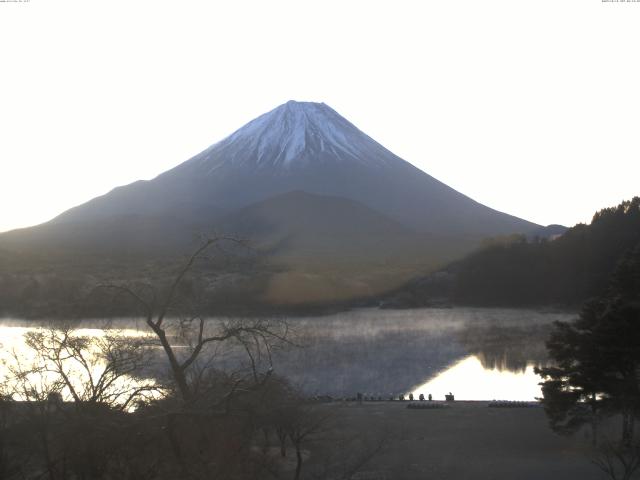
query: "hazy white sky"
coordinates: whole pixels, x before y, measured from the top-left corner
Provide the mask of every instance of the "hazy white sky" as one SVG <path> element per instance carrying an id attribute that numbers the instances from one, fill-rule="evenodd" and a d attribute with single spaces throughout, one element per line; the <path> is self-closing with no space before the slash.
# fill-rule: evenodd
<path id="1" fill-rule="evenodd" d="M 330 1 L 94 1 L 32 0 L 27 3 L 0 3 L 0 231 L 38 223 L 116 186 L 153 177 L 216 142 L 256 116 L 290 99 L 325 102 L 395 153 L 449 185 L 487 205 L 542 224 L 587 222 L 595 210 L 640 194 L 640 4 L 580 0 Z"/>

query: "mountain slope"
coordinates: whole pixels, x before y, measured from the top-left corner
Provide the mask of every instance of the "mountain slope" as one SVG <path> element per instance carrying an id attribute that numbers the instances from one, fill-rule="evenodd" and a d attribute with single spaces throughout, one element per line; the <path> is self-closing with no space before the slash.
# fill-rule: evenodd
<path id="1" fill-rule="evenodd" d="M 245 238 L 253 239 L 253 243 L 276 258 L 291 263 L 322 264 L 388 264 L 395 263 L 415 265 L 428 259 L 432 263 L 441 263 L 446 259 L 454 258 L 468 248 L 468 244 L 456 238 L 437 236 L 414 231 L 387 217 L 355 201 L 339 197 L 323 196 L 300 191 L 296 191 L 272 197 L 234 212 L 220 222 L 223 231 L 235 232 Z M 430 256 L 430 251 L 435 251 L 437 255 Z"/>
<path id="2" fill-rule="evenodd" d="M 135 182 L 66 212 L 54 219 L 55 223 L 103 218 L 126 214 L 159 215 L 169 211 L 182 218 L 192 218 L 194 211 L 204 212 L 214 209 L 229 212 L 283 193 L 299 191 L 351 199 L 377 211 L 415 230 L 443 235 L 462 235 L 476 238 L 509 233 L 523 233 L 536 228 L 535 224 L 488 208 L 459 193 L 396 156 L 362 132 L 325 104 L 289 102 L 252 121 L 225 139 L 180 165 L 149 181 Z M 202 223 L 212 220 L 201 214 L 193 223 Z"/>
<path id="3" fill-rule="evenodd" d="M 354 201 L 338 197 L 321 196 L 300 191 L 296 191 L 272 197 L 234 212 L 220 223 L 225 231 L 233 231 L 247 238 L 253 238 L 266 247 L 270 247 L 277 254 L 287 256 L 291 255 L 313 257 L 317 255 L 338 257 L 350 256 L 367 257 L 399 252 L 402 247 L 412 244 L 417 247 L 421 243 L 422 237 L 404 226 Z"/>
<path id="4" fill-rule="evenodd" d="M 399 223 L 353 200 L 295 191 L 273 197 L 235 211 L 219 223 L 223 231 L 230 231 L 249 239 L 256 251 L 267 255 L 271 265 L 280 265 L 280 270 L 272 273 L 262 297 L 269 304 L 324 303 L 374 295 L 394 287 L 421 270 L 429 270 L 445 260 L 458 257 L 469 245 L 462 245 L 454 239 L 437 238 L 410 230 Z"/>
<path id="5" fill-rule="evenodd" d="M 272 304 L 326 303 L 376 295 L 471 251 L 484 237 L 532 231 L 540 226 L 484 206 L 443 184 L 390 152 L 323 103 L 288 102 L 248 123 L 233 134 L 185 162 L 151 180 L 128 184 L 69 210 L 45 224 L 0 235 L 0 250 L 20 253 L 20 258 L 40 258 L 34 264 L 55 261 L 58 265 L 74 265 L 80 274 L 107 276 L 111 265 L 125 265 L 117 277 L 140 274 L 139 264 L 156 265 L 194 250 L 199 234 L 214 232 L 243 235 L 262 253 L 258 268 L 242 273 L 243 280 L 229 280 L 236 287 L 239 281 L 251 282 L 250 294 L 238 294 L 244 303 L 250 295 Z M 33 283 L 29 273 L 20 274 L 24 286 Z M 22 293 L 15 294 L 19 306 Z"/>

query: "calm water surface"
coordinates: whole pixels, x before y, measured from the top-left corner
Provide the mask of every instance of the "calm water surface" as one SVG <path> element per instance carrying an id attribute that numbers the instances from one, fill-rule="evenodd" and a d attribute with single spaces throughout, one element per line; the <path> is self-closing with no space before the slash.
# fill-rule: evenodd
<path id="1" fill-rule="evenodd" d="M 345 397 L 355 396 L 357 392 L 386 398 L 403 394 L 432 394 L 435 399 L 441 399 L 450 391 L 460 400 L 533 400 L 541 395 L 539 386 L 540 378 L 533 373 L 534 366 L 547 363 L 544 343 L 552 321 L 573 319 L 574 314 L 514 309 L 450 308 L 446 309 L 390 310 L 364 309 L 320 317 L 286 318 L 296 333 L 298 346 L 276 352 L 273 359 L 276 372 L 285 375 L 309 393 Z M 11 362 L 12 352 L 25 352 L 22 334 L 35 327 L 33 323 L 12 319 L 0 320 L 1 359 Z M 144 323 L 133 318 L 111 322 L 111 326 L 126 330 L 127 334 L 136 335 L 144 332 Z M 103 323 L 89 320 L 78 324 L 86 335 L 100 335 Z M 230 358 L 220 358 L 220 364 L 233 369 Z"/>

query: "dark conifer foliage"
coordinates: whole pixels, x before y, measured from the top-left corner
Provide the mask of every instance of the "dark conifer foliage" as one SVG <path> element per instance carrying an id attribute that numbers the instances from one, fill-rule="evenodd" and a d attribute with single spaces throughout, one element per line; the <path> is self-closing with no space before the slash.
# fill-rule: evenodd
<path id="1" fill-rule="evenodd" d="M 618 414 L 622 415 L 622 444 L 630 445 L 634 436 L 634 423 L 640 412 L 640 287 L 640 243 L 623 256 L 612 276 L 608 287 L 603 295 L 586 303 L 578 319 L 571 323 L 557 323 L 547 344 L 550 355 L 557 365 L 553 367 L 540 369 L 539 373 L 546 379 L 543 385 L 544 403 L 552 428 L 557 431 L 571 433 L 586 422 L 593 422 L 594 429 L 601 415 Z"/>
<path id="2" fill-rule="evenodd" d="M 483 305 L 508 305 L 512 306 L 558 304 L 578 305 L 603 291 L 616 264 L 625 253 L 640 242 L 640 197 L 635 197 L 631 200 L 623 202 L 616 207 L 606 208 L 596 213 L 590 225 L 578 224 L 556 240 L 538 240 L 528 241 L 523 235 L 488 242 L 487 246 L 451 267 L 456 274 L 456 280 L 453 289 L 453 300 L 457 303 Z"/>

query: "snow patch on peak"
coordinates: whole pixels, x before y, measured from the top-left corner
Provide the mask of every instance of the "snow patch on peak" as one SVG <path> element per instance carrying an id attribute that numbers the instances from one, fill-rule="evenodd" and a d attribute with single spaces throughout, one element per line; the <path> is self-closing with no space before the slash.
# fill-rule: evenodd
<path id="1" fill-rule="evenodd" d="M 325 103 L 303 102 L 290 100 L 253 120 L 223 140 L 209 148 L 199 156 L 199 162 L 207 165 L 210 174 L 224 164 L 231 165 L 244 165 L 257 168 L 271 168 L 281 170 L 287 170 L 298 167 L 303 168 L 311 162 L 329 162 L 333 163 L 356 162 L 369 166 L 388 166 L 390 152 L 358 129 Z"/>

